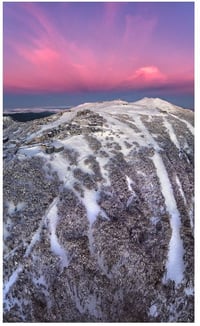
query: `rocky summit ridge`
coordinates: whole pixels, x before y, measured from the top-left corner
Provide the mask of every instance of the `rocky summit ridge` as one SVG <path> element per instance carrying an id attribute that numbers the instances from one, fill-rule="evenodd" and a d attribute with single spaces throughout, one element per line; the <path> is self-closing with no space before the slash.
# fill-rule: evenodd
<path id="1" fill-rule="evenodd" d="M 3 154 L 4 158 L 3 175 L 3 234 L 4 238 L 3 269 L 4 274 L 3 309 L 5 322 L 188 322 L 194 321 L 194 223 L 193 219 L 194 187 L 193 112 L 173 105 L 160 99 L 145 99 L 132 103 L 119 100 L 109 102 L 87 103 L 45 118 L 23 123 L 4 117 Z"/>

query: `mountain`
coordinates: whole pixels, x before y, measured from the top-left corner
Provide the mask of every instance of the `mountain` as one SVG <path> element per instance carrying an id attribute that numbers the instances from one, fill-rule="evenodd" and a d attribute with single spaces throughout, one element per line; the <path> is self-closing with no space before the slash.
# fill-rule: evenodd
<path id="1" fill-rule="evenodd" d="M 194 130 L 193 125 L 194 113 L 159 99 L 145 99 L 132 103 L 119 100 L 109 102 L 87 103 L 45 118 L 23 123 L 4 118 L 3 210 L 4 228 L 4 251 L 3 255 L 4 287 L 4 322 L 190 322 L 194 321 L 194 223 L 193 219 L 194 191 Z"/>

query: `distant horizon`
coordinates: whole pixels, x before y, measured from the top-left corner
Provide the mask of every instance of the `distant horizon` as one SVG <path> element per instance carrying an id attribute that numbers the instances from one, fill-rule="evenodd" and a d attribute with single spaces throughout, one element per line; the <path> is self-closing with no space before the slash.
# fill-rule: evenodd
<path id="1" fill-rule="evenodd" d="M 25 110 L 28 112 L 41 112 L 45 110 L 53 112 L 58 110 L 72 107 L 88 102 L 96 102 L 118 100 L 118 99 L 123 100 L 129 102 L 134 102 L 145 97 L 154 98 L 160 98 L 173 104 L 182 107 L 186 109 L 194 110 L 194 97 L 186 94 L 185 96 L 170 95 L 165 95 L 157 93 L 148 92 L 144 93 L 144 92 L 139 93 L 133 92 L 104 92 L 100 93 L 88 93 L 66 94 L 4 94 L 3 101 L 3 113 L 10 112 L 19 112 Z"/>

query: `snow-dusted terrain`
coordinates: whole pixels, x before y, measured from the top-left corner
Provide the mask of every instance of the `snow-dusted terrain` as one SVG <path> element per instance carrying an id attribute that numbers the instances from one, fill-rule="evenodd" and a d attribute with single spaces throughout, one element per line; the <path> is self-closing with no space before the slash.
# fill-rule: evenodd
<path id="1" fill-rule="evenodd" d="M 193 209 L 194 193 L 193 112 L 180 108 L 160 99 L 145 98 L 133 103 L 118 100 L 109 102 L 87 103 L 66 111 L 41 119 L 24 123 L 15 122 L 9 119 L 4 118 L 4 298 L 4 321 L 46 322 L 50 321 L 105 322 L 132 322 L 159 322 L 194 321 L 194 292 L 193 275 L 194 263 L 193 240 L 194 232 Z"/>

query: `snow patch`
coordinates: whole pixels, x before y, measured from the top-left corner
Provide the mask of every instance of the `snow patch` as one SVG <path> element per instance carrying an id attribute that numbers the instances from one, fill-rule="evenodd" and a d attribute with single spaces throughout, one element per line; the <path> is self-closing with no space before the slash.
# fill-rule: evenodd
<path id="1" fill-rule="evenodd" d="M 129 148 L 128 149 L 125 145 L 126 141 L 129 140 L 134 139 L 135 141 L 136 142 L 142 146 L 146 146 L 144 139 L 132 128 L 130 126 L 132 123 L 135 128 L 135 123 L 132 122 L 134 121 L 125 120 L 127 121 L 121 121 L 120 119 L 108 114 L 106 114 L 105 117 L 109 126 L 109 127 L 108 131 L 103 131 L 103 137 L 102 135 L 100 136 L 99 134 L 99 139 L 101 140 L 103 148 L 104 146 L 105 148 L 107 144 L 106 141 L 106 135 L 113 137 L 112 143 L 116 143 L 121 146 L 120 152 L 121 151 L 122 152 L 124 156 L 128 156 L 130 154 L 131 150 L 131 149 L 137 145 L 133 144 L 132 143 L 132 148 Z M 111 149 L 110 154 L 112 154 L 112 150 Z M 129 125 L 125 122 L 128 121 Z"/>
<path id="2" fill-rule="evenodd" d="M 107 215 L 101 208 L 98 203 L 99 196 L 99 192 L 93 190 L 89 190 L 85 188 L 84 189 L 84 197 L 80 197 L 80 196 L 74 189 L 74 191 L 79 199 L 85 207 L 87 213 L 87 217 L 89 222 L 88 236 L 90 251 L 91 254 L 95 253 L 94 252 L 94 240 L 92 227 L 99 213 L 101 216 L 107 219 L 109 219 Z"/>
<path id="3" fill-rule="evenodd" d="M 8 209 L 8 213 L 9 215 L 13 215 L 13 214 L 22 210 L 26 205 L 26 203 L 24 202 L 18 202 L 16 206 L 13 201 L 8 201 L 7 204 Z"/>
<path id="4" fill-rule="evenodd" d="M 154 225 L 156 225 L 160 220 L 160 218 L 156 216 L 152 216 L 150 219 L 151 223 Z"/>
<path id="5" fill-rule="evenodd" d="M 13 223 L 12 220 L 12 216 L 11 219 L 8 215 L 5 221 L 3 221 L 3 238 L 5 241 L 10 234 L 10 231 L 12 227 Z"/>
<path id="6" fill-rule="evenodd" d="M 52 303 L 50 299 L 50 295 L 48 290 L 48 286 L 45 278 L 44 275 L 40 275 L 39 278 L 38 278 L 33 275 L 32 276 L 32 281 L 33 283 L 45 296 L 46 301 L 48 309 L 50 309 L 52 307 Z"/>
<path id="7" fill-rule="evenodd" d="M 111 182 L 110 184 L 109 174 L 105 167 L 106 167 L 106 165 L 109 161 L 110 157 L 109 156 L 104 158 L 102 157 L 97 156 L 96 159 L 96 160 L 99 164 L 101 174 L 103 177 L 105 181 L 104 183 L 106 186 L 110 186 Z"/>
<path id="8" fill-rule="evenodd" d="M 158 144 L 154 139 L 145 126 L 141 120 L 139 116 L 135 116 L 135 119 L 134 117 L 137 127 L 138 128 L 139 128 L 144 136 L 145 137 L 144 146 L 153 146 L 153 148 L 157 151 L 158 151 L 162 150 Z"/>
<path id="9" fill-rule="evenodd" d="M 103 253 L 98 253 L 97 255 L 97 259 L 98 265 L 103 273 L 110 279 L 111 279 L 111 276 L 108 272 L 108 266 L 107 266 L 104 258 Z"/>
<path id="10" fill-rule="evenodd" d="M 136 171 L 136 173 L 144 177 L 146 177 L 146 174 L 142 171 L 138 170 L 140 171 Z"/>
<path id="11" fill-rule="evenodd" d="M 40 241 L 40 237 L 41 227 L 39 227 L 37 231 L 34 234 L 29 245 L 26 250 L 24 257 L 25 257 L 29 256 L 33 248 L 36 243 L 36 242 Z"/>
<path id="12" fill-rule="evenodd" d="M 48 162 L 51 164 L 52 171 L 56 172 L 57 173 L 60 180 L 60 181 L 65 182 L 68 180 L 69 172 L 67 169 L 69 165 L 69 164 L 66 158 L 65 159 L 61 153 L 55 153 L 53 154 L 52 155 L 52 160 Z"/>
<path id="13" fill-rule="evenodd" d="M 134 185 L 134 183 L 131 178 L 129 178 L 126 174 L 126 177 L 128 188 L 130 192 L 133 192 L 132 185 Z"/>
<path id="14" fill-rule="evenodd" d="M 180 181 L 177 175 L 176 176 L 176 182 L 178 186 L 179 190 L 180 193 L 184 201 L 185 206 L 187 204 L 184 192 L 183 193 L 183 189 Z"/>
<path id="15" fill-rule="evenodd" d="M 30 141 L 33 139 L 42 135 L 44 131 L 50 131 L 53 129 L 58 127 L 63 124 L 71 122 L 71 120 L 75 117 L 77 112 L 75 111 L 71 112 L 67 111 L 60 116 L 60 114 L 59 113 L 57 117 L 55 116 L 49 117 L 50 120 L 52 120 L 48 123 L 44 124 L 39 130 L 30 134 L 27 138 L 28 141 Z M 54 118 L 56 120 L 53 120 Z"/>
<path id="16" fill-rule="evenodd" d="M 79 155 L 77 159 L 78 165 L 80 169 L 82 169 L 83 172 L 91 174 L 92 171 L 91 170 L 84 162 L 84 161 L 88 156 L 93 155 L 93 151 L 92 150 L 89 146 L 87 141 L 86 140 L 83 135 L 80 135 L 71 137 L 68 139 L 63 140 L 63 144 L 65 148 L 66 149 L 74 151 L 75 149 L 78 154 Z"/>
<path id="17" fill-rule="evenodd" d="M 158 313 L 156 304 L 153 304 L 149 309 L 148 315 L 152 317 L 157 317 L 158 315 Z"/>
<path id="18" fill-rule="evenodd" d="M 51 205 L 50 206 L 49 210 L 46 216 L 47 221 L 48 219 L 49 225 L 50 239 L 51 249 L 54 254 L 60 257 L 61 263 L 62 268 L 67 267 L 68 267 L 69 263 L 69 260 L 65 249 L 59 244 L 58 239 L 56 233 L 56 228 L 58 220 L 57 207 L 58 198 L 55 198 Z"/>
<path id="19" fill-rule="evenodd" d="M 168 133 L 172 142 L 177 148 L 178 149 L 180 150 L 180 147 L 179 142 L 177 138 L 173 128 L 171 124 L 166 120 L 168 119 L 164 119 L 164 125 L 167 130 Z"/>
<path id="20" fill-rule="evenodd" d="M 189 122 L 185 120 L 180 118 L 177 116 L 173 114 L 169 114 L 178 120 L 184 123 L 190 131 L 192 134 L 193 136 L 194 134 L 194 128 Z"/>
<path id="21" fill-rule="evenodd" d="M 84 196 L 81 200 L 85 207 L 87 212 L 87 216 L 90 224 L 91 226 L 95 221 L 99 213 L 101 213 L 101 215 L 107 219 L 109 219 L 106 214 L 100 207 L 98 203 L 99 196 L 99 192 L 93 190 L 89 190 L 85 188 L 84 191 Z"/>
<path id="22" fill-rule="evenodd" d="M 20 155 L 21 158 L 28 158 L 26 157 L 30 158 L 37 155 L 42 152 L 42 147 L 39 145 L 35 145 L 37 146 L 26 146 L 22 147 L 18 150 L 17 154 Z"/>
<path id="23" fill-rule="evenodd" d="M 189 211 L 190 225 L 193 232 L 194 232 L 194 196 L 191 204 L 191 209 L 190 207 Z"/>
<path id="24" fill-rule="evenodd" d="M 23 269 L 23 267 L 20 263 L 19 266 L 17 268 L 12 274 L 7 282 L 5 282 L 5 285 L 3 291 L 4 301 L 5 303 L 5 299 L 7 295 L 10 290 L 11 287 L 15 284 L 17 280 L 19 275 Z"/>
<path id="25" fill-rule="evenodd" d="M 98 195 L 96 192 L 89 190 L 85 190 L 84 192 L 84 196 L 83 200 L 82 200 L 86 208 L 87 212 L 88 219 L 90 224 L 92 225 L 96 219 L 97 216 L 100 210 L 100 208 L 98 204 L 97 203 Z"/>
<path id="26" fill-rule="evenodd" d="M 144 98 L 133 103 L 133 104 L 137 104 L 152 110 L 159 109 L 169 112 L 171 112 L 179 108 L 179 107 L 168 102 L 159 98 L 152 98 L 144 97 Z M 158 112 L 160 112 L 159 110 Z"/>
<path id="27" fill-rule="evenodd" d="M 194 288 L 193 287 L 189 287 L 184 289 L 185 294 L 189 296 L 193 296 L 194 294 Z"/>
<path id="28" fill-rule="evenodd" d="M 160 183 L 161 187 L 161 191 L 165 200 L 166 208 L 170 216 L 170 224 L 172 231 L 172 233 L 169 245 L 168 259 L 166 265 L 167 270 L 166 275 L 163 280 L 164 284 L 168 279 L 173 280 L 177 284 L 181 283 L 184 275 L 184 263 L 183 256 L 184 252 L 182 240 L 180 236 L 180 229 L 181 225 L 180 214 L 177 207 L 172 187 L 171 183 L 168 176 L 166 168 L 160 155 L 156 151 L 152 159 L 154 164 L 156 168 L 157 173 Z"/>

